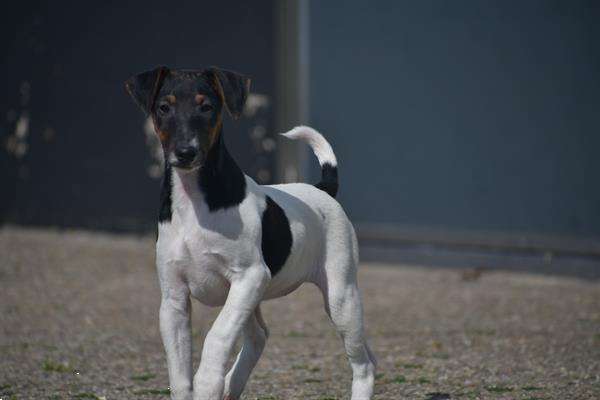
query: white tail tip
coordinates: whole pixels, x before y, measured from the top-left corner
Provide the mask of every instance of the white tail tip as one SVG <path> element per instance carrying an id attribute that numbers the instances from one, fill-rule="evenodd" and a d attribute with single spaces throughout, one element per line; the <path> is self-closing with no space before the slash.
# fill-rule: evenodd
<path id="1" fill-rule="evenodd" d="M 323 136 L 316 130 L 307 126 L 298 126 L 281 135 L 293 140 L 302 140 L 308 143 L 318 159 L 320 165 L 330 164 L 333 167 L 337 167 L 337 160 L 331 146 Z"/>

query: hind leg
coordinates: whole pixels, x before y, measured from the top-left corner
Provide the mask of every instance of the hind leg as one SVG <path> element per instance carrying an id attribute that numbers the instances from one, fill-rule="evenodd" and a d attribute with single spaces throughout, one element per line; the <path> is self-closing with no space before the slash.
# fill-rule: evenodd
<path id="1" fill-rule="evenodd" d="M 225 391 L 224 400 L 238 400 L 254 367 L 261 355 L 266 343 L 269 334 L 263 319 L 259 305 L 248 319 L 243 329 L 243 344 L 234 364 L 225 377 Z"/>
<path id="2" fill-rule="evenodd" d="M 323 294 L 326 310 L 342 339 L 353 372 L 352 389 L 352 400 L 364 400 L 371 399 L 373 395 L 376 361 L 365 340 L 363 325 L 362 305 L 356 279 L 355 263 L 351 261 L 341 265 L 337 265 L 325 268 L 323 276 L 317 283 Z"/>

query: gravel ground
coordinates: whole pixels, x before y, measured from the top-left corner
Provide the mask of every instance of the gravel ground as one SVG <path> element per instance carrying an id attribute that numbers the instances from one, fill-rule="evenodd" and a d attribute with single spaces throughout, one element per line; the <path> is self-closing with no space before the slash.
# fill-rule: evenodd
<path id="1" fill-rule="evenodd" d="M 359 275 L 364 300 L 368 336 L 379 361 L 376 389 L 376 399 L 600 399 L 600 284 L 596 282 L 512 272 L 455 270 L 363 264 Z M 159 290 L 153 264 L 153 238 L 4 227 L 0 232 L 0 399 L 166 399 L 167 380 L 165 359 L 158 331 Z M 264 303 L 263 311 L 272 335 L 246 390 L 244 399 L 348 399 L 351 376 L 340 341 L 325 315 L 317 289 L 307 285 L 283 299 Z M 218 311 L 195 303 L 193 321 L 196 363 L 204 334 Z"/>

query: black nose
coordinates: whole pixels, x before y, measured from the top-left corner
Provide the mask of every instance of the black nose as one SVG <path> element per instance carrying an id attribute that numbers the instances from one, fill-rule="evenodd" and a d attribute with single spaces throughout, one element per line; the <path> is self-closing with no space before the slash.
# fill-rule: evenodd
<path id="1" fill-rule="evenodd" d="M 179 161 L 186 162 L 192 162 L 196 156 L 197 154 L 197 149 L 192 146 L 178 146 L 175 150 L 175 155 Z"/>

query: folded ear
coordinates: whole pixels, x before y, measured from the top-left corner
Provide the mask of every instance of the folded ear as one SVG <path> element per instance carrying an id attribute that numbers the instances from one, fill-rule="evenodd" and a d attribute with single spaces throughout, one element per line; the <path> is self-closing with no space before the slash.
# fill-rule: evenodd
<path id="1" fill-rule="evenodd" d="M 149 71 L 141 73 L 127 80 L 125 85 L 128 92 L 139 107 L 148 115 L 152 109 L 154 102 L 164 78 L 170 70 L 166 67 L 162 66 Z"/>
<path id="2" fill-rule="evenodd" d="M 241 114 L 249 92 L 250 82 L 249 78 L 236 72 L 221 69 L 213 66 L 206 69 L 204 73 L 209 75 L 212 79 L 219 93 L 229 112 L 234 119 L 238 119 Z"/>

